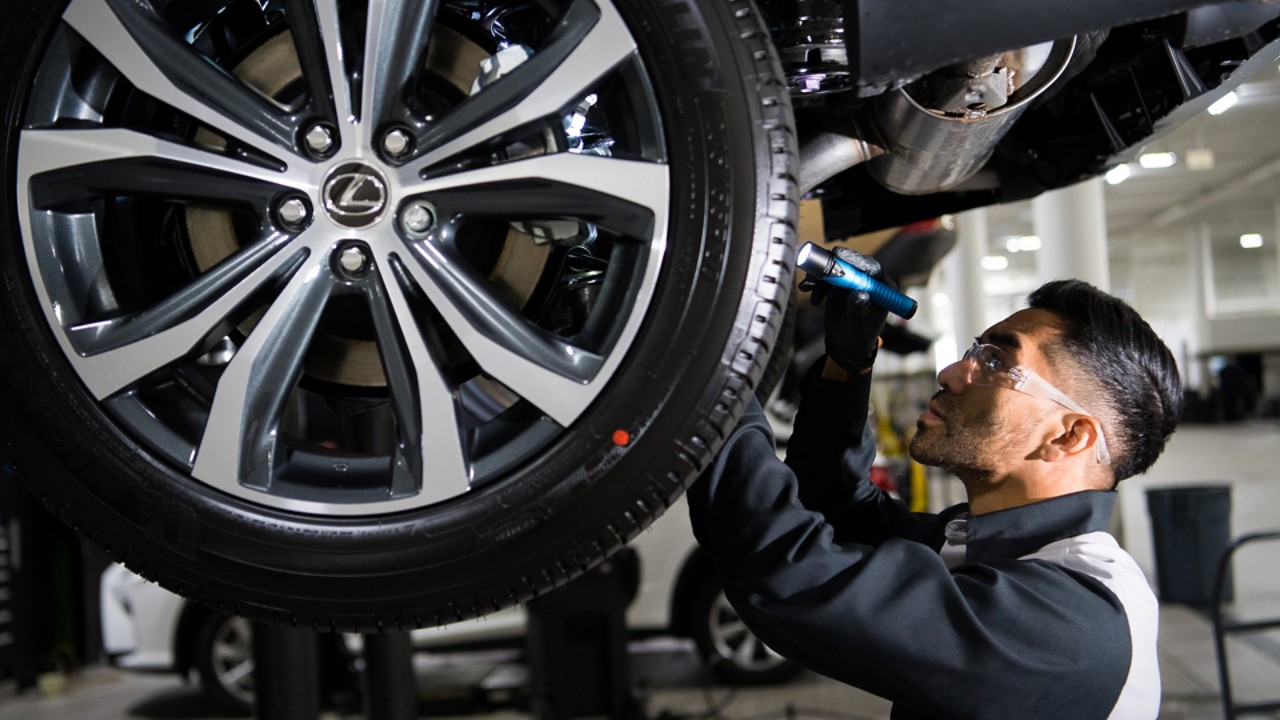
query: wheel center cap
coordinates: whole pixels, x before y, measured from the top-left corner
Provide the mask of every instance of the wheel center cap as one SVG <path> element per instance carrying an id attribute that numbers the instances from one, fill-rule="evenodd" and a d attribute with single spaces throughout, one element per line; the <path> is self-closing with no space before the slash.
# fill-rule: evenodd
<path id="1" fill-rule="evenodd" d="M 388 205 L 388 194 L 387 184 L 381 173 L 369 165 L 357 161 L 336 166 L 325 179 L 322 192 L 324 207 L 329 217 L 339 225 L 349 228 L 361 228 L 374 224 L 380 219 Z"/>

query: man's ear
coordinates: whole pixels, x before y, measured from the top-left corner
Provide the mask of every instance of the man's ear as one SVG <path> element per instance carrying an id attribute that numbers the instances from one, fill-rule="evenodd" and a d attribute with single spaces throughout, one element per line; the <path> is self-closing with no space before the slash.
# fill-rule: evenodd
<path id="1" fill-rule="evenodd" d="M 1100 422 L 1094 416 L 1078 413 L 1069 413 L 1063 416 L 1059 434 L 1043 446 L 1041 456 L 1045 462 L 1058 462 L 1069 459 L 1086 452 L 1092 456 L 1096 452 L 1095 445 L 1101 438 Z"/>

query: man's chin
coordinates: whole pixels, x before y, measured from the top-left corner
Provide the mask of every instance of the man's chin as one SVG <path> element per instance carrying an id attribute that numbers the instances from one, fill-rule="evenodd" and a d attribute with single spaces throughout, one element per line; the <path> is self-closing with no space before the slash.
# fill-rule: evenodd
<path id="1" fill-rule="evenodd" d="M 954 449 L 954 441 L 949 440 L 944 434 L 936 428 L 930 428 L 920 427 L 908 445 L 908 454 L 913 460 L 927 466 L 937 467 L 947 471 L 955 464 Z"/>
<path id="2" fill-rule="evenodd" d="M 926 441 L 922 439 L 924 432 L 924 428 L 918 428 L 918 432 L 913 436 L 908 446 L 908 454 L 914 460 L 922 464 L 931 466 L 936 464 L 934 456 Z"/>

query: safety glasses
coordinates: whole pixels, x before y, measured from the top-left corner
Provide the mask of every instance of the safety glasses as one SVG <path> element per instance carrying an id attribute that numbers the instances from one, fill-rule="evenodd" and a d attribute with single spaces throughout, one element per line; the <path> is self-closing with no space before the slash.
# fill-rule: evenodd
<path id="1" fill-rule="evenodd" d="M 1035 397 L 1050 400 L 1078 413 L 1096 417 L 1040 376 L 1030 369 L 1015 365 L 1007 354 L 997 346 L 976 341 L 965 353 L 962 360 L 968 372 L 967 383 L 1009 389 Z M 1110 465 L 1111 459 L 1099 422 L 1098 439 L 1095 448 L 1098 462 Z"/>

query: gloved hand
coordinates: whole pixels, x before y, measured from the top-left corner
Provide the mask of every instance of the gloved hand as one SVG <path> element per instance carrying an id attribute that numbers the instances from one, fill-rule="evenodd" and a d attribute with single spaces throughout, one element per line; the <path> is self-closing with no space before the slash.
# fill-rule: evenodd
<path id="1" fill-rule="evenodd" d="M 810 303 L 816 306 L 825 302 L 825 346 L 828 356 L 846 371 L 857 372 L 867 369 L 873 364 L 880 344 L 879 336 L 889 312 L 873 303 L 866 292 L 856 292 L 833 286 L 814 276 L 806 275 L 799 289 L 810 291 Z M 880 281 L 886 281 L 882 268 L 875 259 L 843 247 L 835 247 L 834 251 L 840 259 Z"/>

